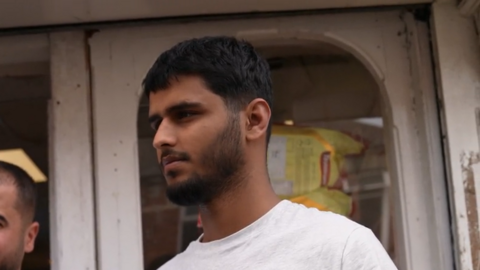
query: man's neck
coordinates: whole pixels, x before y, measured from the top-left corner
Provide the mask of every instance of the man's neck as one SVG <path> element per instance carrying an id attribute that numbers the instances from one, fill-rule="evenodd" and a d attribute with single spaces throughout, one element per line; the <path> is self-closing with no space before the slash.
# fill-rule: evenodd
<path id="1" fill-rule="evenodd" d="M 200 207 L 200 211 L 204 235 L 201 241 L 206 242 L 214 241 L 224 238 L 237 232 L 251 224 L 271 210 L 280 200 L 276 195 L 271 187 L 267 177 L 267 179 L 256 179 L 240 187 L 230 194 L 226 194 L 222 197 L 205 206 Z"/>

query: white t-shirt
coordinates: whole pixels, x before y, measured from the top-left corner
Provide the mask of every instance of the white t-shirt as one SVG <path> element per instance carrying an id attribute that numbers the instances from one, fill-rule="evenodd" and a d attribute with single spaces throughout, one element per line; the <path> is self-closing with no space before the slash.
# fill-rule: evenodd
<path id="1" fill-rule="evenodd" d="M 204 243 L 197 241 L 192 242 L 184 252 L 179 254 L 158 270 L 242 270 L 246 269 L 261 270 L 368 270 L 392 270 L 397 269 L 381 244 L 370 230 L 342 216 L 329 212 L 323 212 L 284 200 L 255 222 L 238 232 L 220 240 Z"/>

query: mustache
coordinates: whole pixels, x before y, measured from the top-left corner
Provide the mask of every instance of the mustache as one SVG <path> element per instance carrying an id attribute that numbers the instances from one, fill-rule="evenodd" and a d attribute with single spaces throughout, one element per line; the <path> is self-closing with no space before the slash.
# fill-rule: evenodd
<path id="1" fill-rule="evenodd" d="M 176 151 L 176 150 L 169 148 L 165 148 L 161 149 L 161 154 L 159 162 L 160 165 L 163 169 L 163 162 L 162 162 L 165 157 L 170 156 L 174 157 L 179 160 L 186 161 L 190 160 L 191 158 L 189 154 L 185 152 Z"/>

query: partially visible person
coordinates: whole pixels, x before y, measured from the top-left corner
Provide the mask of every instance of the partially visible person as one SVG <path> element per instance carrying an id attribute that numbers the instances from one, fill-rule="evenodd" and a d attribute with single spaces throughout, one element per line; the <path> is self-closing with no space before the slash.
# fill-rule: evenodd
<path id="1" fill-rule="evenodd" d="M 0 161 L 0 270 L 20 270 L 25 253 L 33 252 L 34 247 L 34 243 L 39 230 L 39 224 L 34 221 L 36 198 L 36 188 L 33 179 L 22 169 L 15 165 Z"/>

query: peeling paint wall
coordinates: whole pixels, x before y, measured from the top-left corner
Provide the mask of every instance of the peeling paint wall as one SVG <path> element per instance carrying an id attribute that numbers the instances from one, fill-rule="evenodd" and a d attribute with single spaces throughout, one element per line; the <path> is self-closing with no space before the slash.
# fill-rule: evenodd
<path id="1" fill-rule="evenodd" d="M 443 124 L 443 132 L 452 221 L 452 229 L 455 245 L 455 253 L 457 269 L 464 270 L 480 270 L 480 249 L 479 214 L 480 197 L 477 193 L 480 189 L 480 158 L 479 123 L 478 110 L 480 102 L 480 51 L 475 24 L 472 17 L 463 16 L 453 1 L 433 4 L 432 24 L 438 85 L 440 110 Z"/>
<path id="2" fill-rule="evenodd" d="M 473 152 L 467 153 L 463 152 L 460 159 L 462 169 L 463 181 L 465 196 L 465 201 L 467 213 L 467 217 L 469 232 L 471 250 L 472 262 L 475 270 L 480 268 L 480 233 L 478 208 L 476 186 L 474 182 L 480 180 L 480 152 Z"/>

